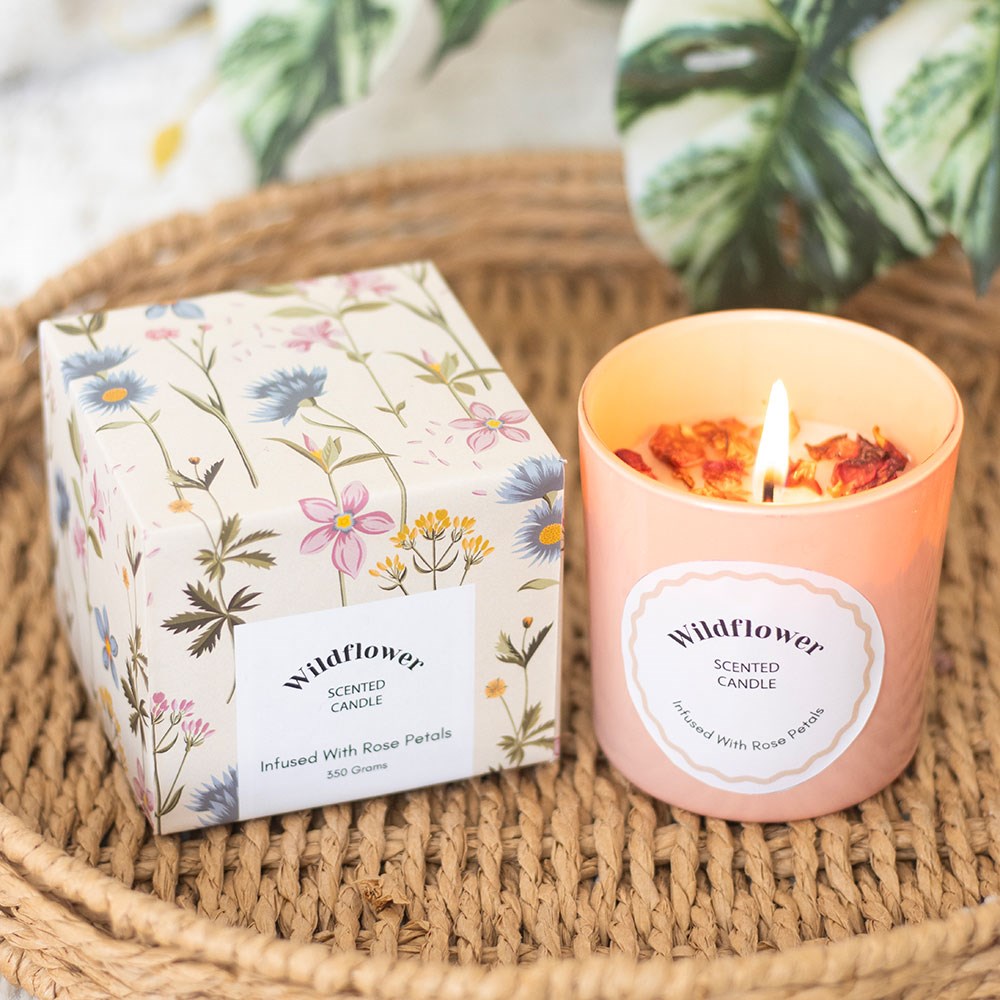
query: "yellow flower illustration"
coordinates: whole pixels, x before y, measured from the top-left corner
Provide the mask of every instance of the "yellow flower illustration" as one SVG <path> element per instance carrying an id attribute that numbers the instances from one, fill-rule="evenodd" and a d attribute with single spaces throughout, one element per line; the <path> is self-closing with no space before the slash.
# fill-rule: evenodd
<path id="1" fill-rule="evenodd" d="M 472 517 L 464 517 L 460 518 L 456 516 L 452 521 L 452 540 L 459 541 L 473 529 L 476 523 L 476 519 Z"/>
<path id="2" fill-rule="evenodd" d="M 192 510 L 193 504 L 185 498 L 177 498 L 168 505 L 170 510 L 175 513 L 182 513 Z"/>
<path id="3" fill-rule="evenodd" d="M 432 541 L 442 538 L 453 522 L 447 510 L 442 509 L 418 516 L 415 521 L 416 528 L 425 539 Z"/>
<path id="4" fill-rule="evenodd" d="M 492 680 L 486 685 L 485 692 L 487 699 L 501 698 L 506 693 L 507 687 L 506 683 L 502 678 L 498 677 Z"/>
<path id="5" fill-rule="evenodd" d="M 399 589 L 405 594 L 407 593 L 404 583 L 408 570 L 406 566 L 396 554 L 376 563 L 376 568 L 369 570 L 369 575 L 386 581 L 390 586 L 382 586 L 381 589 L 388 591 Z"/>
<path id="6" fill-rule="evenodd" d="M 390 536 L 390 540 L 395 547 L 406 549 L 412 548 L 416 535 L 416 529 L 412 528 L 405 524 L 403 524 L 396 535 Z"/>
<path id="7" fill-rule="evenodd" d="M 122 577 L 125 588 L 128 589 L 130 588 L 130 583 L 128 571 L 127 567 L 123 566 L 122 569 Z"/>
<path id="8" fill-rule="evenodd" d="M 522 620 L 522 625 L 524 629 L 530 628 L 533 623 L 533 616 L 525 616 Z"/>

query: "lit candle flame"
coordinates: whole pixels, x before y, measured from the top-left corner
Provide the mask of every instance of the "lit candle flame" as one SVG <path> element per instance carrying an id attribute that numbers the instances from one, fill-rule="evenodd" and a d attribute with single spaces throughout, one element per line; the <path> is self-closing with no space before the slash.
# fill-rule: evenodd
<path id="1" fill-rule="evenodd" d="M 783 382 L 779 379 L 775 381 L 771 389 L 752 477 L 752 496 L 764 502 L 774 502 L 776 489 L 779 493 L 785 483 L 789 465 L 789 401 Z"/>

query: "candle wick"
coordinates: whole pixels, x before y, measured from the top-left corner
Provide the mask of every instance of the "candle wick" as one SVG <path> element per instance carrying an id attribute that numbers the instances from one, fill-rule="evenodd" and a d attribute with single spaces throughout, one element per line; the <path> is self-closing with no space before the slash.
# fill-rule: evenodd
<path id="1" fill-rule="evenodd" d="M 763 503 L 773 503 L 775 487 L 774 479 L 770 475 L 766 475 L 764 480 L 763 489 Z"/>

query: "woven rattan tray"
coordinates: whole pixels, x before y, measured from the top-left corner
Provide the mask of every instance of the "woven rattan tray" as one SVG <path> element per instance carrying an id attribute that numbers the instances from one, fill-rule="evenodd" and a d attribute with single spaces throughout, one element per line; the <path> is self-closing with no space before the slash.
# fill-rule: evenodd
<path id="1" fill-rule="evenodd" d="M 50 589 L 34 332 L 40 318 L 70 309 L 147 301 L 423 257 L 434 258 L 565 455 L 575 453 L 575 396 L 590 364 L 623 336 L 686 310 L 678 285 L 637 243 L 627 215 L 615 156 L 568 154 L 449 162 L 370 172 L 296 188 L 272 188 L 199 217 L 180 216 L 126 237 L 51 282 L 0 320 L 0 972 L 42 996 L 481 998 L 785 997 L 1000 996 L 1000 783 L 1000 460 L 1000 296 L 974 299 L 964 263 L 952 247 L 890 274 L 848 303 L 845 313 L 909 339 L 946 368 L 962 392 L 969 414 L 943 576 L 931 714 L 913 764 L 892 787 L 854 810 L 785 826 L 726 824 L 673 809 L 633 790 L 599 755 L 591 727 L 584 568 L 579 505 L 569 497 L 563 753 L 561 764 L 175 837 L 152 838 L 77 683 L 55 623 Z"/>

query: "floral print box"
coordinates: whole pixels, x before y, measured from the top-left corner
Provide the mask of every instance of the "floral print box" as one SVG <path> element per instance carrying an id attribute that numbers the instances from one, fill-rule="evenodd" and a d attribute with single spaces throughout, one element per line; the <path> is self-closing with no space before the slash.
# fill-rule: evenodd
<path id="1" fill-rule="evenodd" d="M 564 464 L 432 265 L 419 264 L 62 319 L 42 324 L 41 337 L 56 590 L 65 631 L 116 755 L 127 770 L 138 801 L 156 831 L 165 833 L 396 791 L 550 759 L 556 754 Z"/>

